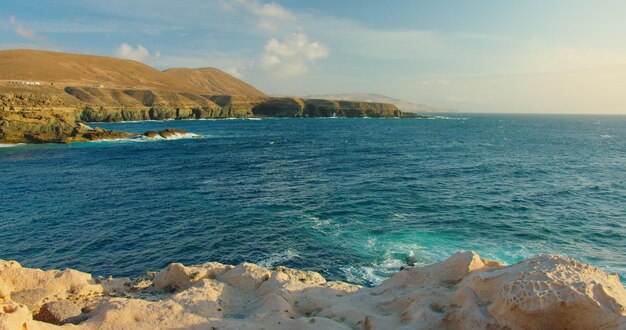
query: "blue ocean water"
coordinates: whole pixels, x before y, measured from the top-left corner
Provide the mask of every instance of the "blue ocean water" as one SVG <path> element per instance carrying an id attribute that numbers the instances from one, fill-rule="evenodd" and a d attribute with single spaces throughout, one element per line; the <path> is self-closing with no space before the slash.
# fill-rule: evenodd
<path id="1" fill-rule="evenodd" d="M 446 119 L 281 119 L 102 123 L 103 128 L 141 132 L 172 127 L 204 135 L 203 139 L 143 142 L 120 141 L 53 145 L 28 145 L 0 148 L 0 258 L 17 260 L 27 267 L 74 268 L 99 275 L 132 276 L 159 269 L 174 261 L 192 264 L 215 261 L 233 264 L 248 260 L 266 266 L 280 265 L 317 271 L 329 278 L 369 285 L 376 284 L 411 259 L 422 265 L 444 259 L 459 249 L 473 249 L 485 257 L 511 263 L 541 253 L 564 254 L 626 277 L 626 116 L 456 115 Z"/>

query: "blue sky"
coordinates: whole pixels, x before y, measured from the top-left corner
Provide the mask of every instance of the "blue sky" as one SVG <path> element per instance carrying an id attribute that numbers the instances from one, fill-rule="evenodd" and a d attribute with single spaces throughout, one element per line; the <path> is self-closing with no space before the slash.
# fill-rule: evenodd
<path id="1" fill-rule="evenodd" d="M 159 0 L 59 1 L 3 0 L 0 6 L 0 48 L 34 48 L 115 56 L 135 59 L 160 69 L 175 67 L 217 67 L 250 82 L 267 93 L 298 95 L 352 92 L 376 92 L 409 101 L 469 111 L 492 112 L 611 113 L 626 113 L 626 25 L 626 2 L 609 0 L 597 1 L 460 1 L 443 0 L 435 1 L 339 1 L 187 0 L 169 1 Z"/>

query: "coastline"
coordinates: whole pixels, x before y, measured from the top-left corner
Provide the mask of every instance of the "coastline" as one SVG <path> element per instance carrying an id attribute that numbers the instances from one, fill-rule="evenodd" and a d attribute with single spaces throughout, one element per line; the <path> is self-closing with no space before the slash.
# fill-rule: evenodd
<path id="1" fill-rule="evenodd" d="M 249 263 L 231 266 L 213 262 L 187 267 L 176 262 L 158 273 L 150 273 L 140 278 L 94 278 L 89 274 L 69 269 L 61 271 L 23 268 L 15 261 L 0 261 L 0 329 L 57 329 L 55 324 L 74 323 L 77 329 L 119 329 L 225 328 L 322 329 L 458 328 L 465 329 L 487 328 L 622 329 L 626 326 L 626 291 L 617 276 L 564 257 L 553 255 L 542 255 L 507 266 L 501 263 L 481 258 L 474 252 L 460 251 L 444 261 L 422 267 L 406 267 L 376 287 L 368 288 L 342 282 L 328 282 L 318 273 L 279 267 L 268 269 Z"/>

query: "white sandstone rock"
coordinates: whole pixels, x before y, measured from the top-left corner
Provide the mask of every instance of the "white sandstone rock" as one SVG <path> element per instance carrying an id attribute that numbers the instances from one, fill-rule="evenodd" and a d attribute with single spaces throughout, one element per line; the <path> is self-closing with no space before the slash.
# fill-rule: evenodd
<path id="1" fill-rule="evenodd" d="M 508 266 L 481 258 L 474 252 L 461 251 L 442 262 L 422 267 L 409 268 L 399 272 L 376 287 L 367 288 L 340 282 L 328 282 L 317 273 L 279 267 L 269 270 L 247 262 L 236 267 L 213 263 L 188 267 L 181 264 L 172 264 L 156 275 L 150 284 L 132 287 L 127 279 L 94 281 L 89 274 L 68 270 L 60 272 L 23 268 L 14 262 L 0 261 L 0 329 L 20 329 L 25 324 L 28 329 L 58 329 L 55 325 L 31 320 L 33 312 L 11 300 L 11 293 L 42 288 L 58 299 L 74 299 L 75 304 L 88 306 L 87 320 L 71 327 L 78 329 L 248 329 L 572 329 L 626 329 L 626 292 L 618 277 L 568 258 L 550 255 L 543 255 Z M 27 301 L 28 291 L 17 296 Z"/>

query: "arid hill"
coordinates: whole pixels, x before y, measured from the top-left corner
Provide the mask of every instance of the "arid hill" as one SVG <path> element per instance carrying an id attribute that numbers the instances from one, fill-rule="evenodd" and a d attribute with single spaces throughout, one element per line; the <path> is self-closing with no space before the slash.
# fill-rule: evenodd
<path id="1" fill-rule="evenodd" d="M 266 97 L 264 93 L 252 86 L 218 69 L 209 67 L 197 69 L 181 68 L 176 68 L 165 70 L 164 73 L 176 79 L 193 85 L 211 94 L 224 95 L 231 95 L 251 97 L 255 98 Z"/>
<path id="2" fill-rule="evenodd" d="M 139 62 L 103 56 L 76 54 L 34 50 L 6 50 L 0 52 L 0 80 L 35 81 L 62 86 L 82 87 L 86 85 L 95 86 L 102 84 L 105 88 L 124 89 L 160 89 L 175 92 L 189 92 L 203 94 L 217 94 L 238 95 L 250 97 L 266 97 L 264 93 L 244 82 L 226 73 L 214 68 L 192 69 L 173 69 L 162 72 L 149 66 Z"/>

